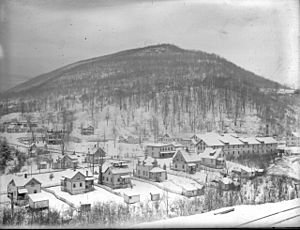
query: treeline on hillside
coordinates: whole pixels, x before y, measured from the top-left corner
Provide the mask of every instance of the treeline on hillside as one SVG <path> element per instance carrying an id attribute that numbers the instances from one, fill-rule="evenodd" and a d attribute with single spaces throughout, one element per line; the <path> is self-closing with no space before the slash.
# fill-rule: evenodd
<path id="1" fill-rule="evenodd" d="M 22 153 L 18 150 L 13 147 L 10 147 L 5 139 L 1 139 L 0 142 L 0 170 L 1 174 L 4 174 L 7 167 L 10 167 L 9 172 L 10 173 L 15 173 L 20 172 L 21 169 L 24 165 L 26 161 L 26 157 L 24 153 Z"/>

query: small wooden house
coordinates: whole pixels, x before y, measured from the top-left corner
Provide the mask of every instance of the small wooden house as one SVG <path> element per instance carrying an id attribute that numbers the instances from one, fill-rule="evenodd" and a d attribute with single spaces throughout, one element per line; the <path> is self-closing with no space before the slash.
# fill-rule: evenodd
<path id="1" fill-rule="evenodd" d="M 151 202 L 152 201 L 156 201 L 160 200 L 160 193 L 150 193 Z"/>
<path id="2" fill-rule="evenodd" d="M 49 208 L 49 199 L 47 199 L 43 193 L 37 193 L 35 194 L 28 194 L 29 202 L 29 206 L 31 209 L 38 210 L 45 209 Z"/>
<path id="3" fill-rule="evenodd" d="M 167 179 L 167 174 L 166 170 L 163 169 L 159 167 L 159 166 L 156 159 L 149 157 L 146 156 L 143 160 L 139 160 L 137 166 L 136 164 L 135 176 L 145 179 L 154 181 L 159 182 L 163 181 Z"/>
<path id="4" fill-rule="evenodd" d="M 201 157 L 198 154 L 189 152 L 183 149 L 177 149 L 173 157 L 172 162 L 172 169 L 189 173 L 195 173 L 198 168 L 200 168 Z"/>
<path id="5" fill-rule="evenodd" d="M 86 171 L 86 175 L 78 171 L 68 170 L 64 175 L 61 180 L 61 190 L 69 193 L 73 195 L 76 194 L 80 194 L 95 190 L 94 189 L 94 177 L 88 175 L 88 171 Z"/>
<path id="6" fill-rule="evenodd" d="M 107 153 L 101 148 L 96 146 L 96 145 L 90 150 L 88 150 L 88 153 L 85 159 L 86 162 L 88 163 L 92 163 L 99 164 L 101 160 L 107 156 Z"/>
<path id="7" fill-rule="evenodd" d="M 187 197 L 193 197 L 198 195 L 198 188 L 189 184 L 187 184 L 183 186 L 182 190 L 182 194 Z"/>
<path id="8" fill-rule="evenodd" d="M 119 163 L 115 162 L 114 164 L 109 166 L 104 170 L 103 175 L 103 184 L 114 189 L 119 188 L 125 188 L 130 187 L 132 186 L 131 181 L 131 171 L 128 166 L 128 165 L 123 162 L 120 161 Z"/>
<path id="9" fill-rule="evenodd" d="M 69 168 L 76 169 L 78 166 L 78 157 L 75 155 L 65 155 L 62 159 L 62 165 L 61 163 L 62 168 L 66 168 L 64 169 Z"/>

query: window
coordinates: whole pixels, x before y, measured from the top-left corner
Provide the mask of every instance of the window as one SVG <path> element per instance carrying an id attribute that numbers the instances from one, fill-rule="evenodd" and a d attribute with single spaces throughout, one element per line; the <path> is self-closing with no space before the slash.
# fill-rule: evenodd
<path id="1" fill-rule="evenodd" d="M 31 182 L 31 187 L 34 187 L 35 183 L 34 185 L 34 182 Z"/>
<path id="2" fill-rule="evenodd" d="M 117 181 L 120 182 L 120 178 L 118 178 Z"/>
<path id="3" fill-rule="evenodd" d="M 82 183 L 80 181 L 80 187 L 82 187 Z"/>
<path id="4" fill-rule="evenodd" d="M 184 169 L 184 165 L 182 165 L 183 170 Z"/>
<path id="5" fill-rule="evenodd" d="M 177 168 L 177 164 L 175 164 L 175 168 Z"/>
<path id="6" fill-rule="evenodd" d="M 108 182 L 108 177 L 106 179 Z"/>
<path id="7" fill-rule="evenodd" d="M 111 182 L 113 182 L 113 178 L 111 178 Z"/>
<path id="8" fill-rule="evenodd" d="M 34 193 L 37 193 L 37 190 L 34 190 Z"/>
<path id="9" fill-rule="evenodd" d="M 76 186 L 75 182 L 74 184 L 73 182 L 73 188 L 77 187 Z"/>

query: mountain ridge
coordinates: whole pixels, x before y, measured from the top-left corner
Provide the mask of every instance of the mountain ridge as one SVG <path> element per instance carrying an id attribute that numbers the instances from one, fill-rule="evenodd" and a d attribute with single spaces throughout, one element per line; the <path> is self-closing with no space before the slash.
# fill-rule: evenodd
<path id="1" fill-rule="evenodd" d="M 269 83 L 275 85 L 285 88 L 286 87 L 279 83 L 274 81 L 255 74 L 253 72 L 246 70 L 230 61 L 213 53 L 207 53 L 199 50 L 195 50 L 183 49 L 179 47 L 172 44 L 163 43 L 163 44 L 152 45 L 148 46 L 125 50 L 101 56 L 91 58 L 79 61 L 66 65 L 54 70 L 47 73 L 41 74 L 11 88 L 6 91 L 2 92 L 2 96 L 3 95 L 14 93 L 18 93 L 29 89 L 33 86 L 39 86 L 42 84 L 52 80 L 58 78 L 66 72 L 71 70 L 77 67 L 95 62 L 107 61 L 114 58 L 120 58 L 129 55 L 139 54 L 147 55 L 168 54 L 172 53 L 173 54 L 192 53 L 196 55 L 208 55 L 217 59 L 217 60 L 224 61 L 228 63 L 234 67 L 260 78 L 264 81 Z M 143 51 L 147 51 L 146 53 Z"/>

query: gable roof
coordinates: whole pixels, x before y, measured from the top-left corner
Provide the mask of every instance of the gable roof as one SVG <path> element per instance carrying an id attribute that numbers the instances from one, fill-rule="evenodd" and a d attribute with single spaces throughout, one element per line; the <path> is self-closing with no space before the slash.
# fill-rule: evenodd
<path id="1" fill-rule="evenodd" d="M 220 153 L 222 152 L 222 148 L 215 149 L 209 148 L 207 148 L 203 151 L 205 152 L 203 152 L 198 155 L 201 155 L 201 158 L 205 158 L 216 159 L 220 157 Z"/>
<path id="2" fill-rule="evenodd" d="M 66 155 L 62 158 L 68 158 L 72 161 L 78 161 L 78 159 L 76 155 Z"/>
<path id="3" fill-rule="evenodd" d="M 202 140 L 206 145 L 211 146 L 224 146 L 224 144 L 219 140 L 223 137 L 217 133 L 209 132 L 211 133 L 199 134 L 195 134 L 196 137 L 200 139 L 198 142 L 198 143 Z"/>
<path id="4" fill-rule="evenodd" d="M 19 187 L 20 186 L 25 186 L 31 182 L 31 181 L 35 181 L 33 182 L 40 184 L 42 183 L 35 178 L 34 177 L 30 178 L 18 177 L 16 177 L 12 179 L 9 183 L 9 184 L 13 182 L 14 182 L 15 186 Z"/>
<path id="5" fill-rule="evenodd" d="M 277 144 L 277 142 L 274 138 L 270 137 L 256 137 L 256 141 L 257 140 L 260 142 L 267 144 Z"/>
<path id="6" fill-rule="evenodd" d="M 253 137 L 246 137 L 244 138 L 239 138 L 242 142 L 247 143 L 250 145 L 259 144 L 261 143 L 258 141 Z"/>
<path id="7" fill-rule="evenodd" d="M 61 177 L 66 178 L 71 180 L 76 176 L 78 175 L 76 174 L 81 174 L 85 179 L 85 176 L 82 172 L 78 171 L 71 170 L 67 170 L 66 173 Z"/>
<path id="8" fill-rule="evenodd" d="M 104 173 L 105 173 L 109 170 L 110 170 L 112 174 L 118 174 L 131 173 L 131 170 L 127 167 L 118 167 L 111 166 L 107 167 Z"/>
<path id="9" fill-rule="evenodd" d="M 184 159 L 186 163 L 192 162 L 196 162 L 201 161 L 201 157 L 198 154 L 194 153 L 190 153 L 183 149 L 180 149 L 176 150 L 176 151 L 173 157 L 174 158 L 175 158 L 177 154 L 181 154 Z"/>
<path id="10" fill-rule="evenodd" d="M 219 140 L 224 143 L 226 144 L 233 145 L 243 145 L 243 142 L 242 142 L 237 138 L 229 134 L 223 134 Z"/>
<path id="11" fill-rule="evenodd" d="M 101 157 L 105 157 L 107 155 L 106 153 L 102 148 L 98 147 L 93 147 L 90 152 L 89 154 Z"/>

